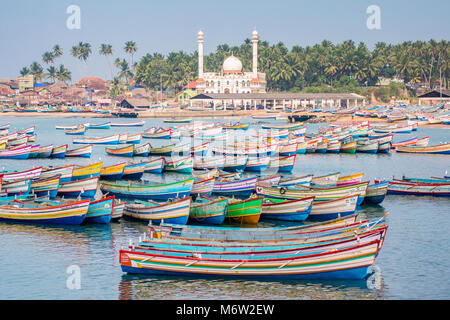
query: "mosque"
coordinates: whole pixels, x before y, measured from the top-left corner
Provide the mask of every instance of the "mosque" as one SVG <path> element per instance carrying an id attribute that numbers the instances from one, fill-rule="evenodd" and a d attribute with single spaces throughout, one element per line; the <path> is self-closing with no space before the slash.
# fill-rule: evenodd
<path id="1" fill-rule="evenodd" d="M 204 52 L 203 48 L 204 42 L 204 33 L 200 30 L 198 33 L 198 78 L 196 81 L 196 88 L 198 93 L 214 94 L 231 93 L 237 94 L 252 93 L 266 93 L 266 80 L 265 73 L 258 72 L 258 32 L 254 30 L 251 37 L 252 45 L 252 72 L 243 72 L 242 62 L 236 57 L 233 54 L 224 60 L 221 72 L 204 72 L 203 63 Z"/>

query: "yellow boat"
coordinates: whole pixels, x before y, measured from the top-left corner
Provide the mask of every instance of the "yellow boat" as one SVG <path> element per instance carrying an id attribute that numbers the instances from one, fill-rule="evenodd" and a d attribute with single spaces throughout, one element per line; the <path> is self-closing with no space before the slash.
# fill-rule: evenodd
<path id="1" fill-rule="evenodd" d="M 72 181 L 90 178 L 98 176 L 100 176 L 101 168 L 103 164 L 103 162 L 99 162 L 88 166 L 80 167 L 76 167 L 73 169 L 72 180 Z"/>
<path id="2" fill-rule="evenodd" d="M 102 167 L 100 173 L 101 179 L 110 180 L 119 180 L 122 178 L 126 164 L 125 162 L 114 165 L 106 167 Z"/>

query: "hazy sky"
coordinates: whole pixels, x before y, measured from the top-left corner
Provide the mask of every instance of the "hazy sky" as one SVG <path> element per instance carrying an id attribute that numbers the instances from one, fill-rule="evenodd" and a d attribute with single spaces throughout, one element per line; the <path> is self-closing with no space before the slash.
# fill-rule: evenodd
<path id="1" fill-rule="evenodd" d="M 42 64 L 42 54 L 58 44 L 63 48 L 64 56 L 55 62 L 65 64 L 72 72 L 72 76 L 75 81 L 85 74 L 110 79 L 110 70 L 106 59 L 97 53 L 101 43 L 112 44 L 114 52 L 113 58 L 128 58 L 123 49 L 125 41 L 134 40 L 139 48 L 134 61 L 146 53 L 159 52 L 165 54 L 172 51 L 183 51 L 191 53 L 197 49 L 196 34 L 201 27 L 205 34 L 205 54 L 212 52 L 220 44 L 240 45 L 246 38 L 250 38 L 253 28 L 257 28 L 261 40 L 266 40 L 271 44 L 281 41 L 289 48 L 295 45 L 313 45 L 326 39 L 336 43 L 351 39 L 357 43 L 363 41 L 371 48 L 378 40 L 393 44 L 409 40 L 449 40 L 450 20 L 448 16 L 450 9 L 450 0 L 431 1 L 407 0 L 315 0 L 311 1 L 295 0 L 187 0 L 70 0 L 16 0 L 2 2 L 0 14 L 0 78 L 16 78 L 21 68 L 36 61 Z M 69 49 L 80 41 L 89 42 L 94 50 L 87 67 L 69 55 Z M 379 5 L 381 12 L 381 30 L 368 30 L 366 23 L 368 16 L 366 9 L 371 5 Z M 69 5 L 78 5 L 81 11 L 81 29 L 67 29 L 66 22 L 70 15 L 66 11 Z"/>

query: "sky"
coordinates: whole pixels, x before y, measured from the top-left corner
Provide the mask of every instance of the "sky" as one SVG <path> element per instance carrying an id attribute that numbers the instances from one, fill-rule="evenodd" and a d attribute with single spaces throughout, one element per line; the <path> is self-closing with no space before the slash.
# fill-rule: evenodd
<path id="1" fill-rule="evenodd" d="M 255 27 L 261 39 L 273 44 L 282 41 L 289 49 L 294 45 L 306 46 L 317 44 L 326 39 L 336 44 L 351 39 L 356 43 L 363 42 L 371 49 L 379 41 L 394 44 L 410 40 L 449 40 L 450 22 L 448 15 L 450 8 L 450 0 L 430 0 L 426 1 L 412 0 L 270 0 L 157 0 L 39 0 L 16 0 L 2 2 L 0 14 L 0 78 L 16 78 L 22 68 L 36 61 L 46 67 L 42 60 L 42 54 L 58 43 L 63 49 L 64 55 L 56 61 L 57 65 L 62 63 L 72 71 L 72 80 L 77 81 L 83 76 L 98 76 L 104 79 L 111 79 L 111 72 L 106 58 L 97 54 L 101 43 L 113 45 L 113 61 L 116 57 L 130 59 L 123 49 L 125 41 L 136 41 L 138 49 L 134 61 L 148 53 L 158 52 L 164 54 L 174 51 L 194 52 L 197 48 L 196 34 L 201 28 L 205 35 L 205 55 L 214 51 L 219 44 L 239 45 L 250 36 Z M 70 55 L 69 50 L 81 41 L 91 43 L 93 53 L 85 65 Z M 367 13 L 367 8 L 375 4 L 380 10 L 380 28 L 369 29 L 366 22 L 373 17 L 373 12 Z M 72 12 L 67 13 L 67 8 L 74 4 L 80 8 L 80 29 L 67 28 L 67 20 L 73 23 Z"/>

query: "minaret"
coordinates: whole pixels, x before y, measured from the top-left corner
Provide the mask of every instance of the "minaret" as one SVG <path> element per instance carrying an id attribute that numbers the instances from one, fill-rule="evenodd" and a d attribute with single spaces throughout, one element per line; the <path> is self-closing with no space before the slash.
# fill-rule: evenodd
<path id="1" fill-rule="evenodd" d="M 198 77 L 199 79 L 203 78 L 203 49 L 204 37 L 204 33 L 200 30 L 198 33 Z"/>
<path id="2" fill-rule="evenodd" d="M 253 73 L 253 77 L 257 79 L 258 77 L 257 71 L 258 55 L 258 46 L 257 48 L 258 40 L 258 33 L 255 28 L 252 34 L 252 39 L 253 57 L 253 67 L 252 71 Z"/>

